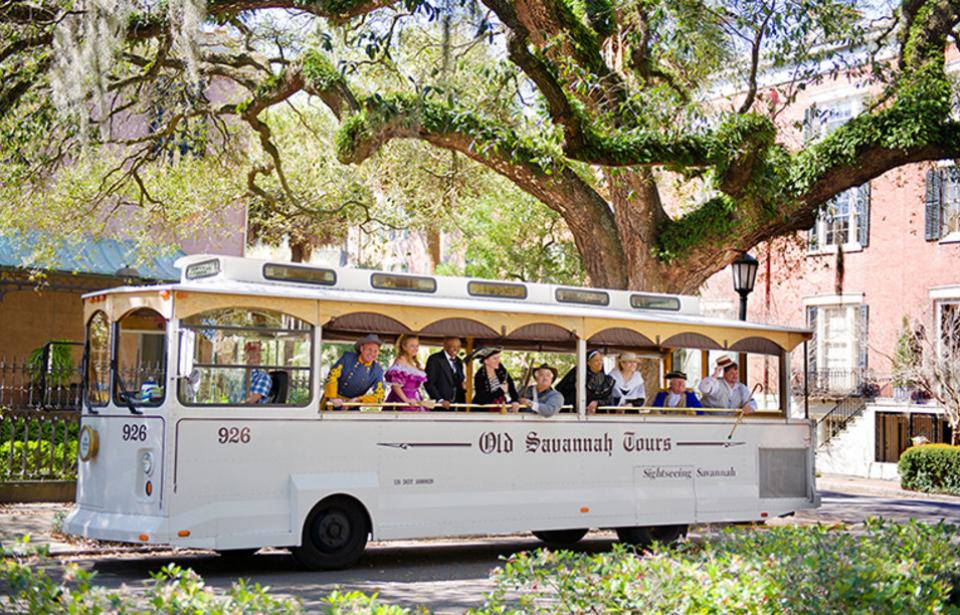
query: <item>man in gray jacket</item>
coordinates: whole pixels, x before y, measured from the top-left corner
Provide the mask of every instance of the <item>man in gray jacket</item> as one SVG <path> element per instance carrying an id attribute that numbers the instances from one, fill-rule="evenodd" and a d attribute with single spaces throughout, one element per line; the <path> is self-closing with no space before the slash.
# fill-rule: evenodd
<path id="1" fill-rule="evenodd" d="M 521 403 L 526 411 L 535 412 L 546 418 L 551 417 L 560 411 L 564 400 L 562 394 L 551 387 L 558 374 L 556 369 L 545 363 L 535 369 L 533 373 L 535 384 L 527 387 L 521 392 Z"/>

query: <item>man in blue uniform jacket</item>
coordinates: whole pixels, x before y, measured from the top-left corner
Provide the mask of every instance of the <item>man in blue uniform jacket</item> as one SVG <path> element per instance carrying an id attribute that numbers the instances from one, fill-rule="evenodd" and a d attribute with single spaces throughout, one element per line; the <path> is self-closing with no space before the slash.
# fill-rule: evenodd
<path id="1" fill-rule="evenodd" d="M 681 371 L 672 371 L 665 375 L 668 383 L 668 388 L 658 392 L 652 405 L 654 407 L 679 408 L 702 408 L 702 404 L 693 391 L 686 388 L 686 374 Z"/>

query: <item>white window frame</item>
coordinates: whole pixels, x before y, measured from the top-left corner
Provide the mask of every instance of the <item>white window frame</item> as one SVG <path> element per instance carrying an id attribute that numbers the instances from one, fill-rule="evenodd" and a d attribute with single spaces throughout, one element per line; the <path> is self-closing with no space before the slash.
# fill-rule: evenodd
<path id="1" fill-rule="evenodd" d="M 818 213 L 814 229 L 817 235 L 816 248 L 807 250 L 809 255 L 834 254 L 838 251 L 838 246 L 842 245 L 844 253 L 863 251 L 863 247 L 857 238 L 858 218 L 856 205 L 858 186 L 846 190 L 835 196 L 834 199 L 843 198 L 848 199 L 848 218 L 847 241 L 842 244 L 832 243 L 827 245 L 826 241 L 828 224 L 824 218 L 824 210 L 830 206 L 830 202 L 826 203 Z"/>
<path id="2" fill-rule="evenodd" d="M 946 220 L 946 208 L 948 204 L 944 197 L 946 191 L 945 187 L 948 182 L 945 173 L 942 178 L 940 201 L 940 237 L 938 242 L 942 244 L 947 243 L 960 243 L 960 224 L 958 224 L 957 229 L 947 233 L 943 230 Z M 938 165 L 938 171 L 955 166 L 954 161 L 942 161 Z M 958 211 L 957 215 L 960 219 L 960 183 L 958 183 L 956 189 L 957 199 L 955 204 Z"/>
<path id="3" fill-rule="evenodd" d="M 815 353 L 818 361 L 817 370 L 842 369 L 848 370 L 852 378 L 859 365 L 859 338 L 857 329 L 858 317 L 857 312 L 864 303 L 864 293 L 846 293 L 839 295 L 822 295 L 803 298 L 804 313 L 808 307 L 817 307 L 816 328 L 814 332 Z M 826 324 L 825 309 L 846 308 L 846 316 L 848 327 L 849 356 L 847 366 L 835 368 L 825 366 L 825 360 L 827 355 L 825 345 L 827 336 L 823 334 Z"/>
<path id="4" fill-rule="evenodd" d="M 816 123 L 811 130 L 811 141 L 816 141 L 822 139 L 851 119 L 857 116 L 862 112 L 863 107 L 862 94 L 857 90 L 852 90 L 849 94 L 845 91 L 841 92 L 834 91 L 829 92 L 829 96 L 821 99 L 811 98 L 811 104 L 816 110 Z M 831 125 L 830 120 L 830 114 L 835 113 L 844 108 L 848 107 L 850 116 L 841 122 Z"/>

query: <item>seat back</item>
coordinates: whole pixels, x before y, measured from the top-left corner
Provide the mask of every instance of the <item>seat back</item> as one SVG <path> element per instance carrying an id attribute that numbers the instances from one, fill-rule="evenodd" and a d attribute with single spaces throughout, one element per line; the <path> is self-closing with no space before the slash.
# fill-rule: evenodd
<path id="1" fill-rule="evenodd" d="M 272 385 L 268 400 L 268 403 L 277 404 L 285 404 L 287 399 L 289 386 L 289 376 L 288 372 L 281 370 L 276 370 L 268 372 L 272 381 Z"/>

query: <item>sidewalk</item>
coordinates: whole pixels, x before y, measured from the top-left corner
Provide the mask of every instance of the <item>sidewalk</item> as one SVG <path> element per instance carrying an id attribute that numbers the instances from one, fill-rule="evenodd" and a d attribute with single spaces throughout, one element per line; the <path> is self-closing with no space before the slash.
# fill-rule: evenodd
<path id="1" fill-rule="evenodd" d="M 871 496 L 875 497 L 941 501 L 946 502 L 960 503 L 960 496 L 955 496 L 944 494 L 931 494 L 905 490 L 900 487 L 899 481 L 870 479 L 854 476 L 835 474 L 824 474 L 816 478 L 818 492 L 829 491 L 840 492 Z"/>

